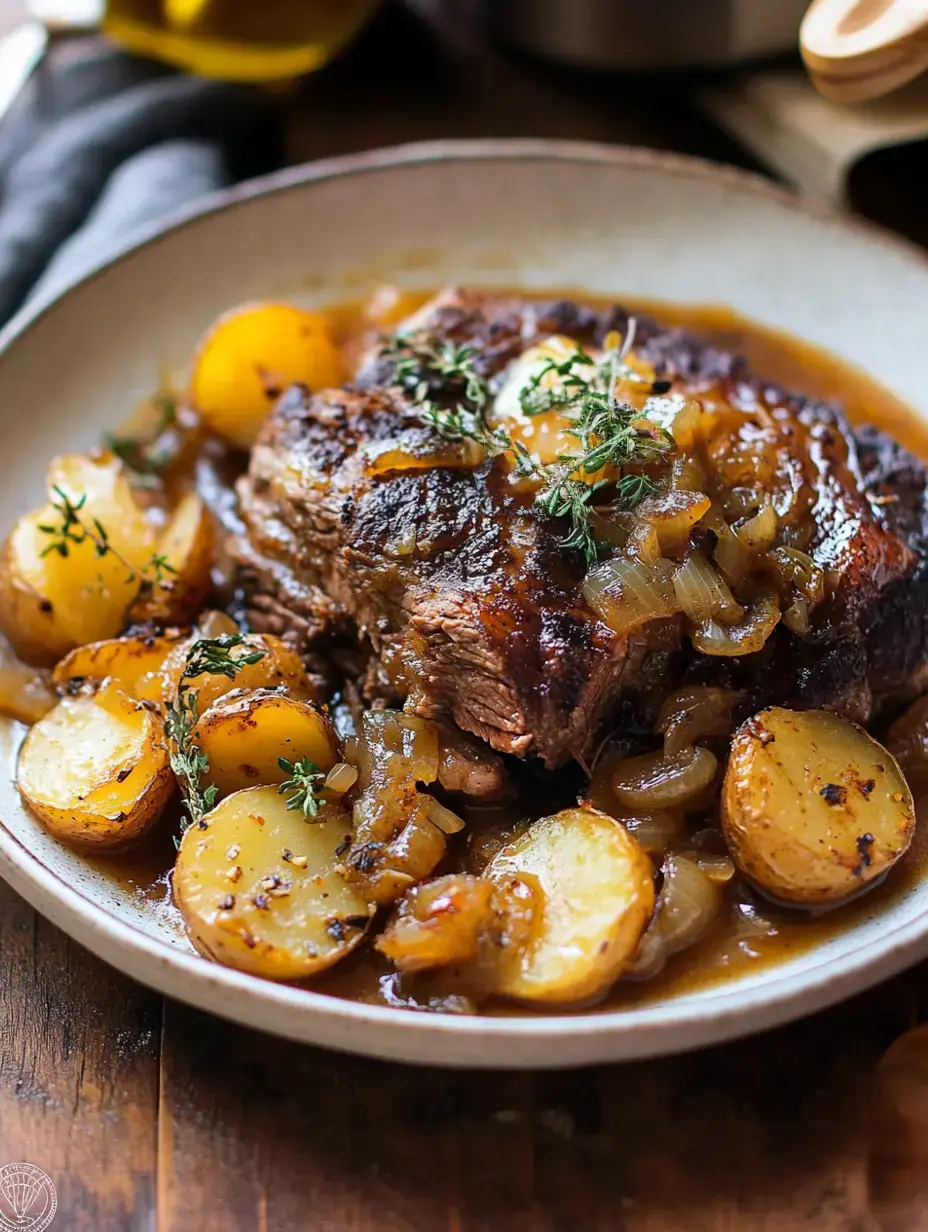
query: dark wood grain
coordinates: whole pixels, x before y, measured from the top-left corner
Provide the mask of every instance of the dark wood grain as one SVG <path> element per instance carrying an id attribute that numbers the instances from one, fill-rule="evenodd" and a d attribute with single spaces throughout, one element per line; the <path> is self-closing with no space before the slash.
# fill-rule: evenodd
<path id="1" fill-rule="evenodd" d="M 11 889 L 0 882 L 0 1164 L 25 1161 L 45 1169 L 57 1188 L 60 1214 L 54 1225 L 70 1232 L 151 1232 L 154 1220 L 158 1066 L 161 999 L 111 971 L 30 909 Z"/>
<path id="2" fill-rule="evenodd" d="M 257 1228 L 283 1232 L 350 1229 L 354 1232 L 568 1232 L 620 1228 L 627 1232 L 878 1232 L 868 1198 L 873 1079 L 882 1053 L 917 1016 L 914 975 L 832 1011 L 767 1035 L 703 1053 L 642 1064 L 546 1074 L 447 1072 L 355 1059 L 275 1041 L 178 1006 L 167 1006 L 164 1037 L 159 1232 L 229 1232 Z M 907 1204 L 928 1198 L 928 1179 L 909 1176 Z"/>

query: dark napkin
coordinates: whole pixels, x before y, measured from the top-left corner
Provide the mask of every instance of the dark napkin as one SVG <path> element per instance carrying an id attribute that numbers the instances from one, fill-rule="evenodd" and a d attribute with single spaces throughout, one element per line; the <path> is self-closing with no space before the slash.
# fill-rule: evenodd
<path id="1" fill-rule="evenodd" d="M 275 100 L 259 88 L 190 77 L 116 49 L 99 40 L 82 38 L 54 45 L 0 126 L 0 323 L 10 316 L 33 290 L 46 294 L 80 274 L 130 231 L 208 192 L 279 166 L 279 122 Z"/>

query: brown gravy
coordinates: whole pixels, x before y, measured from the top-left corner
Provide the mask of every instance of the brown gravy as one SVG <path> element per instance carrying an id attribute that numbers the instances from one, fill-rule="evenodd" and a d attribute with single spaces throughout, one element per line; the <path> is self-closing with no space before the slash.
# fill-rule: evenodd
<path id="1" fill-rule="evenodd" d="M 735 881 L 726 890 L 726 905 L 700 943 L 673 957 L 661 973 L 643 982 L 621 981 L 596 1009 L 637 1006 L 717 984 L 799 955 L 848 928 L 875 917 L 922 879 L 928 867 L 928 798 L 919 812 L 921 823 L 913 848 L 880 886 L 857 900 L 819 916 L 777 908 L 752 895 Z M 754 369 L 792 391 L 841 403 L 852 422 L 872 422 L 922 457 L 928 460 L 928 428 L 912 410 L 866 374 L 814 346 L 755 323 L 722 306 L 683 306 L 631 298 L 613 297 L 660 321 L 689 328 L 725 349 L 745 355 Z M 174 853 L 167 825 L 133 853 L 91 862 L 130 893 L 144 899 L 158 915 L 182 928 L 180 917 L 170 900 L 170 869 Z M 381 329 L 388 328 L 430 298 L 432 293 L 402 294 L 373 320 L 369 302 L 342 304 L 331 310 L 337 334 L 347 359 L 354 361 Z M 394 1004 L 389 963 L 371 951 L 358 953 L 311 986 L 335 995 L 372 1002 Z M 496 1014 L 526 1013 L 510 1006 L 493 1004 L 485 1011 Z M 572 297 L 594 304 L 608 301 L 573 292 Z"/>

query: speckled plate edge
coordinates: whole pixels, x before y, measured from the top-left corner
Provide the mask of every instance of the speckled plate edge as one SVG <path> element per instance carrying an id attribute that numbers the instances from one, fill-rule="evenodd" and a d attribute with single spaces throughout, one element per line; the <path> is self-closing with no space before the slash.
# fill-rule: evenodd
<path id="1" fill-rule="evenodd" d="M 50 870 L 6 829 L 0 826 L 0 874 L 41 913 L 104 960 L 158 991 L 238 1022 L 298 1040 L 383 1058 L 438 1065 L 493 1067 L 566 1067 L 611 1060 L 630 1060 L 700 1047 L 771 1027 L 825 1007 L 889 977 L 928 954 L 928 913 L 838 959 L 819 963 L 801 975 L 770 967 L 766 980 L 746 993 L 737 982 L 717 987 L 705 1001 L 683 1005 L 673 999 L 644 1008 L 552 1016 L 462 1017 L 421 1014 L 340 1000 L 322 993 L 270 984 L 175 949 L 111 915 Z M 334 159 L 278 173 L 217 194 L 138 233 L 131 241 L 114 248 L 90 271 L 61 294 L 26 308 L 0 332 L 0 354 L 5 353 L 62 298 L 103 273 L 130 253 L 195 220 L 230 209 L 239 202 L 336 177 L 388 167 L 451 160 L 558 160 L 567 163 L 607 163 L 655 168 L 681 180 L 712 178 L 865 237 L 928 269 L 928 260 L 918 248 L 873 226 L 805 202 L 760 177 L 688 157 L 640 149 L 558 141 L 496 140 L 425 143 Z"/>

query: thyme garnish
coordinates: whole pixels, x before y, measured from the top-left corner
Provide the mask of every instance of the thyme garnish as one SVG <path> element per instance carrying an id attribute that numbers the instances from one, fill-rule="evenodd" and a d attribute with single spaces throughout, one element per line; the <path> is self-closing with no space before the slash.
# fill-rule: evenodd
<path id="1" fill-rule="evenodd" d="M 277 761 L 281 770 L 290 776 L 287 780 L 280 784 L 279 793 L 287 797 L 287 810 L 301 810 L 307 819 L 316 817 L 319 810 L 319 797 L 316 784 L 326 779 L 317 764 L 305 757 L 295 764 L 282 756 Z"/>
<path id="2" fill-rule="evenodd" d="M 266 655 L 264 650 L 249 651 L 234 657 L 230 652 L 245 642 L 242 634 L 231 634 L 212 639 L 199 639 L 190 648 L 179 683 L 176 701 L 167 707 L 164 727 L 170 746 L 170 763 L 180 785 L 189 820 L 183 828 L 193 824 L 202 826 L 204 817 L 214 806 L 218 797 L 218 788 L 214 784 L 201 790 L 201 778 L 209 769 L 209 760 L 191 737 L 199 717 L 198 692 L 189 682 L 203 675 L 222 675 L 233 681 L 241 668 L 258 662 Z"/>
<path id="3" fill-rule="evenodd" d="M 43 558 L 54 552 L 66 559 L 70 554 L 71 548 L 90 541 L 97 557 L 111 556 L 124 566 L 127 572 L 126 584 L 138 583 L 141 592 L 148 592 L 156 585 L 164 585 L 168 575 L 177 573 L 165 555 L 155 553 L 141 570 L 137 571 L 113 545 L 106 529 L 97 517 L 89 517 L 83 513 L 87 502 L 86 491 L 73 501 L 59 485 L 53 485 L 54 498 L 49 503 L 61 516 L 56 524 L 39 524 L 38 529 L 51 540 L 39 555 Z"/>
<path id="4" fill-rule="evenodd" d="M 593 528 L 594 495 L 607 485 L 615 488 L 611 508 L 630 509 L 657 490 L 649 476 L 635 472 L 620 475 L 616 481 L 587 482 L 582 476 L 592 476 L 607 468 L 619 471 L 630 465 L 641 466 L 659 460 L 674 443 L 667 431 L 647 420 L 647 405 L 643 411 L 616 397 L 618 382 L 650 383 L 625 362 L 634 339 L 635 323 L 631 318 L 624 340 L 616 332 L 607 336 L 605 355 L 597 361 L 578 345 L 564 360 L 548 359 L 518 393 L 521 409 L 531 417 L 556 409 L 570 421 L 569 433 L 578 443 L 578 450 L 561 456 L 558 461 L 544 466 L 502 427 L 491 427 L 486 419 L 491 394 L 489 382 L 475 370 L 476 348 L 422 335 L 398 335 L 384 344 L 380 355 L 393 361 L 396 383 L 409 394 L 421 416 L 449 441 L 474 440 L 490 458 L 508 453 L 517 472 L 539 482 L 536 504 L 547 516 L 569 518 L 571 530 L 562 541 L 564 548 L 580 550 L 590 566 L 597 560 L 598 547 Z"/>
<path id="5" fill-rule="evenodd" d="M 173 394 L 163 391 L 152 396 L 149 402 L 159 416 L 147 437 L 123 435 L 116 433 L 105 433 L 103 439 L 105 447 L 131 469 L 141 475 L 156 476 L 163 470 L 170 458 L 151 452 L 152 447 L 167 429 L 177 424 L 177 399 Z"/>

